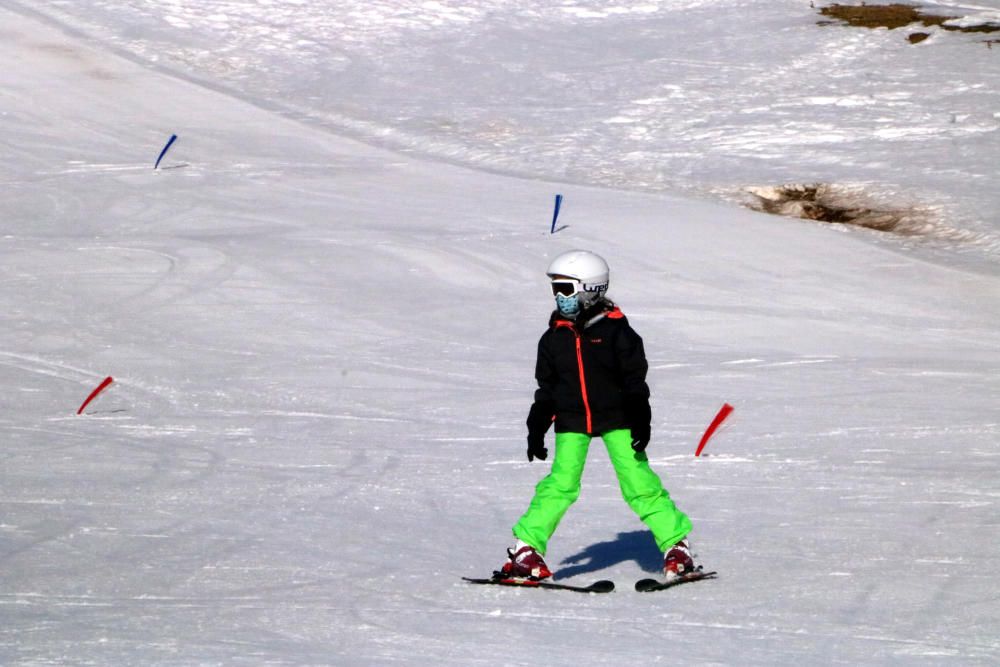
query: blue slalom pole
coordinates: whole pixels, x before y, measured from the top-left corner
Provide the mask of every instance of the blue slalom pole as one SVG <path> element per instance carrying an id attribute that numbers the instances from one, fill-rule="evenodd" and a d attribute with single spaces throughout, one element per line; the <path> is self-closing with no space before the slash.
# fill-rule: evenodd
<path id="1" fill-rule="evenodd" d="M 555 203 L 553 216 L 551 225 L 551 229 L 550 234 L 554 234 L 556 230 L 556 224 L 559 214 L 563 197 L 564 196 L 560 194 L 555 194 Z"/>
<path id="2" fill-rule="evenodd" d="M 177 139 L 177 135 L 173 133 L 161 151 L 154 165 L 154 170 L 157 169 L 161 161 L 169 149 Z"/>

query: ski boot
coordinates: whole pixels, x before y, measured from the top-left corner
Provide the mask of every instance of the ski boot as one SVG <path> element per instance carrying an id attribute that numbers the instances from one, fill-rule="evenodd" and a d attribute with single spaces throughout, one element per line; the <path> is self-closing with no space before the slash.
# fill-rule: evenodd
<path id="1" fill-rule="evenodd" d="M 665 552 L 663 570 L 665 579 L 668 581 L 696 571 L 697 569 L 694 562 L 692 553 L 686 539 L 682 539 Z"/>
<path id="2" fill-rule="evenodd" d="M 540 554 L 531 546 L 519 541 L 513 548 L 508 549 L 508 562 L 504 564 L 498 574 L 502 578 L 527 578 L 535 580 L 541 580 L 551 577 L 552 573 L 547 566 Z"/>

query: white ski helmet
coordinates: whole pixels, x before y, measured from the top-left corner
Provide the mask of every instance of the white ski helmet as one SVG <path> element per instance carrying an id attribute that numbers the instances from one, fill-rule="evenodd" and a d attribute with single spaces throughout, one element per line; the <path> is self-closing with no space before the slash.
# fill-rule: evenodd
<path id="1" fill-rule="evenodd" d="M 572 250 L 559 255 L 551 263 L 546 272 L 550 279 L 558 283 L 561 279 L 576 282 L 581 306 L 591 305 L 607 291 L 609 284 L 609 267 L 605 260 L 597 254 L 583 250 Z"/>

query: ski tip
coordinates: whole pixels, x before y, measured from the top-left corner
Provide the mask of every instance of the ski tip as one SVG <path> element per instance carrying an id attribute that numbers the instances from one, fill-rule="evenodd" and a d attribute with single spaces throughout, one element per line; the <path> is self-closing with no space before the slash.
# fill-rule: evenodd
<path id="1" fill-rule="evenodd" d="M 639 580 L 635 584 L 635 591 L 642 592 L 654 590 L 663 583 L 657 579 L 647 578 Z"/>
<path id="2" fill-rule="evenodd" d="M 639 592 L 647 592 L 661 590 L 686 583 L 698 581 L 705 579 L 714 579 L 717 575 L 716 571 L 705 572 L 698 570 L 676 578 L 667 581 L 650 578 L 643 579 L 636 582 L 635 586 L 635 590 Z"/>
<path id="3" fill-rule="evenodd" d="M 589 588 L 594 592 L 611 592 L 615 590 L 615 585 L 613 581 L 609 580 L 600 580 L 593 583 Z"/>

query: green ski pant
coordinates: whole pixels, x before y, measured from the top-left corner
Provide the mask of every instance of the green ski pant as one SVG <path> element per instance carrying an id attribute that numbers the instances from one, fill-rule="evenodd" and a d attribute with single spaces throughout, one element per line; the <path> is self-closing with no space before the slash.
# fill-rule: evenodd
<path id="1" fill-rule="evenodd" d="M 626 502 L 651 531 L 660 549 L 665 551 L 689 533 L 692 527 L 690 519 L 675 506 L 657 474 L 650 467 L 645 453 L 635 453 L 631 447 L 631 432 L 627 429 L 618 429 L 601 434 L 617 476 L 622 494 Z M 581 490 L 581 480 L 591 440 L 591 435 L 579 433 L 557 433 L 551 472 L 538 483 L 528 509 L 513 528 L 515 537 L 532 546 L 542 555 L 546 553 L 548 541 L 565 513 L 578 498 Z"/>

